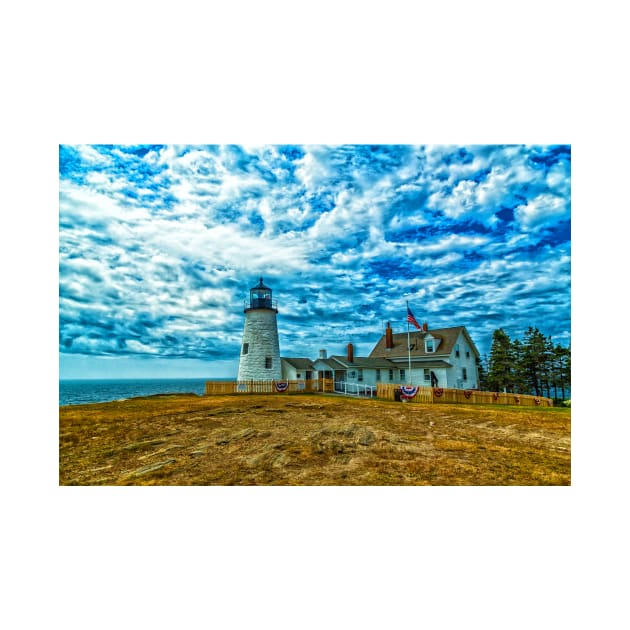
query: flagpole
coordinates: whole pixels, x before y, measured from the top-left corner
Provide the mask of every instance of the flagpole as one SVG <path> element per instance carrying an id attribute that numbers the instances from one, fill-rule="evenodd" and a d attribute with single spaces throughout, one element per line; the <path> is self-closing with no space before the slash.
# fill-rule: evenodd
<path id="1" fill-rule="evenodd" d="M 409 317 L 407 317 L 407 326 L 408 346 L 408 350 L 409 372 L 409 382 L 411 386 L 412 384 L 411 361 L 411 353 L 410 334 Z M 408 301 L 406 302 L 407 308 L 407 314 L 409 314 L 409 310 Z"/>

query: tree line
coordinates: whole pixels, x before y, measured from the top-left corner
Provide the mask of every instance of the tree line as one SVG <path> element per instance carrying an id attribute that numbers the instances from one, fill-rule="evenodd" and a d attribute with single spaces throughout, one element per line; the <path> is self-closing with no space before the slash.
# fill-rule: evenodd
<path id="1" fill-rule="evenodd" d="M 503 391 L 541 396 L 563 400 L 570 391 L 571 377 L 571 366 L 570 345 L 566 348 L 558 344 L 554 344 L 551 338 L 542 334 L 538 328 L 529 327 L 521 340 L 513 339 L 502 329 L 495 329 L 489 358 L 485 356 L 485 361 L 481 361 L 479 367 L 481 389 L 487 391 Z"/>

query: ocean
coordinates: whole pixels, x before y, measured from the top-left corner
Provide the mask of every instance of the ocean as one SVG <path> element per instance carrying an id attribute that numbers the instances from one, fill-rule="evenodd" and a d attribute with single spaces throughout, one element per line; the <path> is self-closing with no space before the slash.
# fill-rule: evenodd
<path id="1" fill-rule="evenodd" d="M 102 380 L 89 379 L 91 380 L 59 380 L 59 406 L 113 401 L 135 397 L 166 393 L 194 393 L 200 395 L 204 394 L 206 380 L 213 380 L 228 381 L 236 379 L 124 379 L 116 380 L 112 379 Z"/>

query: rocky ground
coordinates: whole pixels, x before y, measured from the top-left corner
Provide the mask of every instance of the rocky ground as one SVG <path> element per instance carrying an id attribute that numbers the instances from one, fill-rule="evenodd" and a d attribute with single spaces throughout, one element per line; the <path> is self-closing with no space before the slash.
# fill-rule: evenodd
<path id="1" fill-rule="evenodd" d="M 570 485 L 570 409 L 445 404 L 435 405 L 357 399 L 328 395 L 243 395 L 200 397 L 192 394 L 147 397 L 101 404 L 61 407 L 59 425 L 59 485 Z"/>

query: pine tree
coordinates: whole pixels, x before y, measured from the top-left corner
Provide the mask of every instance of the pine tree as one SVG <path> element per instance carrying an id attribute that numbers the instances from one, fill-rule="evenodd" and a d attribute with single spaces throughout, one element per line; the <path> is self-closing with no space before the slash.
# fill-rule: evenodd
<path id="1" fill-rule="evenodd" d="M 478 374 L 478 388 L 483 391 L 487 391 L 489 386 L 487 382 L 488 378 L 487 369 L 488 361 L 487 354 L 482 357 L 477 357 L 476 361 Z"/>
<path id="2" fill-rule="evenodd" d="M 570 387 L 571 381 L 571 358 L 570 345 L 567 349 L 558 344 L 554 349 L 554 361 L 555 369 L 554 373 L 555 377 L 554 381 L 554 385 L 556 389 L 554 397 L 558 399 L 557 390 L 558 388 L 561 394 L 561 398 L 565 400 L 566 389 Z"/>
<path id="3" fill-rule="evenodd" d="M 526 379 L 525 378 L 522 367 L 523 363 L 524 347 L 522 343 L 519 339 L 513 339 L 511 346 L 511 354 L 513 366 L 512 368 L 513 380 L 513 391 L 522 393 L 527 391 Z"/>
<path id="4" fill-rule="evenodd" d="M 512 344 L 510 339 L 503 329 L 498 329 L 494 331 L 486 382 L 490 391 L 513 391 L 514 381 L 514 374 L 513 370 L 514 366 Z"/>
<path id="5" fill-rule="evenodd" d="M 542 395 L 547 376 L 547 357 L 548 345 L 547 340 L 541 332 L 537 328 L 529 327 L 526 332 L 523 344 L 523 355 L 520 364 L 521 369 L 525 386 L 529 391 L 537 396 Z"/>

